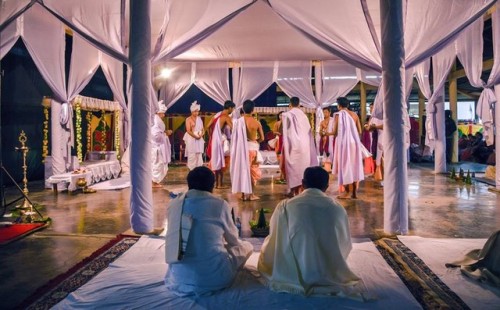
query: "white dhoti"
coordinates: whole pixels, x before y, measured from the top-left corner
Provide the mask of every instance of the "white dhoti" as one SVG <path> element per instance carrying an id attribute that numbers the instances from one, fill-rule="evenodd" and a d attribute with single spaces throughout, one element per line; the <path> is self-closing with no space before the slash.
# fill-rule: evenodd
<path id="1" fill-rule="evenodd" d="M 190 135 L 186 132 L 183 139 L 185 141 L 186 149 L 185 155 L 187 158 L 187 167 L 191 170 L 199 166 L 203 166 L 203 160 L 202 155 L 204 151 L 204 142 L 203 138 L 196 139 Z M 199 135 L 203 132 L 203 123 L 200 117 L 197 117 L 195 125 L 193 132 Z"/>

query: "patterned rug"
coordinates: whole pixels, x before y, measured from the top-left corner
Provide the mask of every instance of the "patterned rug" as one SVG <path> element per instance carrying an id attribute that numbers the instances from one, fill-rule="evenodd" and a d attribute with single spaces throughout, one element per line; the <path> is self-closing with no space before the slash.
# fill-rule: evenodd
<path id="1" fill-rule="evenodd" d="M 56 277 L 40 288 L 31 296 L 24 301 L 18 308 L 23 309 L 49 309 L 63 299 L 69 294 L 85 284 L 108 266 L 137 242 L 140 237 L 132 236 L 127 236 L 119 235 L 78 264 L 63 274 Z"/>
<path id="2" fill-rule="evenodd" d="M 417 301 L 421 304 L 424 309 L 470 309 L 462 300 L 459 296 L 455 293 L 433 273 L 419 257 L 401 242 L 397 239 L 384 238 L 374 242 L 377 248 L 386 261 L 405 284 Z"/>

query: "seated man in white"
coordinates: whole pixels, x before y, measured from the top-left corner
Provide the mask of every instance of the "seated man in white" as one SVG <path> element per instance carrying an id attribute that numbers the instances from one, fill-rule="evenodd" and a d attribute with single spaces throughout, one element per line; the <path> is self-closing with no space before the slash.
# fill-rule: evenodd
<path id="1" fill-rule="evenodd" d="M 274 291 L 308 295 L 325 295 L 346 296 L 356 298 L 362 298 L 361 292 L 363 287 L 360 279 L 348 267 L 346 260 L 352 248 L 347 214 L 343 207 L 324 193 L 328 187 L 329 175 L 322 167 L 308 167 L 304 172 L 302 183 L 304 191 L 293 198 L 281 201 L 275 209 L 270 222 L 270 234 L 265 240 L 262 247 L 258 263 L 258 269 L 267 280 L 269 288 Z"/>
<path id="2" fill-rule="evenodd" d="M 249 242 L 238 240 L 238 231 L 232 219 L 230 207 L 226 201 L 212 195 L 215 179 L 213 172 L 205 166 L 199 166 L 188 173 L 187 180 L 189 190 L 171 201 L 167 209 L 167 217 L 168 225 L 166 235 L 166 261 L 169 265 L 165 278 L 166 287 L 177 295 L 181 296 L 198 295 L 207 295 L 230 286 L 234 279 L 239 268 L 246 262 L 253 250 L 253 246 Z"/>

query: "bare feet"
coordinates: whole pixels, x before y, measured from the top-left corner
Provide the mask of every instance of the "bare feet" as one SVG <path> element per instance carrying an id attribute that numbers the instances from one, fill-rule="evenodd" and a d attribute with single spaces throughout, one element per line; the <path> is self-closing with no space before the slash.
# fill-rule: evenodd
<path id="1" fill-rule="evenodd" d="M 337 199 L 348 199 L 352 197 L 350 197 L 348 192 L 346 192 L 342 194 L 337 196 Z"/>
<path id="2" fill-rule="evenodd" d="M 249 201 L 253 201 L 260 200 L 260 197 L 252 194 L 248 199 Z"/>
<path id="3" fill-rule="evenodd" d="M 221 186 L 217 186 L 214 188 L 219 189 L 229 189 L 229 186 L 219 185 Z"/>
<path id="4" fill-rule="evenodd" d="M 162 184 L 153 182 L 152 185 L 153 188 L 161 188 L 164 186 Z"/>

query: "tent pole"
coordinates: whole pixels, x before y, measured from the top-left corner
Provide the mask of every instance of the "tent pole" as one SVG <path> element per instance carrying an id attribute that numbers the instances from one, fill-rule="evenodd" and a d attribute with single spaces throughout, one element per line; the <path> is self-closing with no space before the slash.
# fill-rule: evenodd
<path id="1" fill-rule="evenodd" d="M 151 93 L 151 49 L 150 0 L 130 0 L 130 31 L 129 60 L 131 67 L 131 128 L 130 161 L 131 191 L 130 203 L 131 213 L 130 221 L 132 230 L 137 233 L 151 233 L 154 228 L 154 220 L 152 187 L 151 152 Z"/>
<path id="2" fill-rule="evenodd" d="M 381 45 L 384 110 L 384 147 L 384 232 L 391 234 L 406 234 L 408 230 L 408 219 L 407 158 L 404 140 L 403 109 L 407 109 L 406 104 L 404 86 L 405 69 L 404 64 L 405 55 L 404 48 L 403 17 L 403 5 L 402 0 L 380 0 L 381 22 Z"/>

